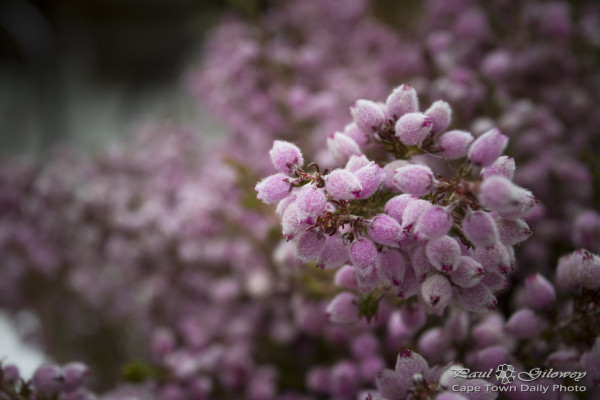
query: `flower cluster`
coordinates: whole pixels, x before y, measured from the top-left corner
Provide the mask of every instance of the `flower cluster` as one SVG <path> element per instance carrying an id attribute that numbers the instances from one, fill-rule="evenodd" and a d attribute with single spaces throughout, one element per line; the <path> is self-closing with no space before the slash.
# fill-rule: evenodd
<path id="1" fill-rule="evenodd" d="M 526 240 L 531 233 L 523 217 L 534 207 L 535 200 L 531 192 L 512 183 L 516 164 L 513 159 L 502 155 L 509 140 L 495 127 L 475 139 L 468 131 L 447 130 L 451 122 L 451 108 L 445 101 L 437 101 L 421 113 L 416 91 L 408 85 L 401 85 L 392 91 L 384 104 L 360 99 L 350 108 L 354 121 L 341 132 L 334 133 L 327 141 L 330 153 L 346 167 L 322 171 L 316 164 L 309 164 L 305 171 L 302 153 L 297 146 L 289 142 L 275 141 L 269 155 L 277 172 L 256 184 L 257 197 L 267 204 L 277 203 L 284 238 L 295 241 L 297 258 L 303 262 L 313 262 L 322 270 L 351 264 L 354 274 L 344 267 L 338 273 L 344 287 L 370 293 L 379 289 L 392 290 L 403 300 L 417 294 L 431 311 L 440 314 L 450 302 L 470 311 L 493 309 L 496 303 L 494 293 L 506 286 L 506 276 L 515 269 L 513 246 Z M 358 317 L 360 306 L 354 296 L 346 292 L 338 295 L 332 302 L 329 309 L 332 321 L 351 322 Z M 365 153 L 373 153 L 381 162 L 371 161 Z"/>

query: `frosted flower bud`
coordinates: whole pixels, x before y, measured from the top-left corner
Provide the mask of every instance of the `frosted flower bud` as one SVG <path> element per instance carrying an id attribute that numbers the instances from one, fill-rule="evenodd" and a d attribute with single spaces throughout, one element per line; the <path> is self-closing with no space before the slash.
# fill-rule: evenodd
<path id="1" fill-rule="evenodd" d="M 514 335 L 518 338 L 523 339 L 531 338 L 535 336 L 539 333 L 541 322 L 535 313 L 531 309 L 525 308 L 514 313 L 509 319 L 505 325 L 506 331 Z"/>
<path id="2" fill-rule="evenodd" d="M 363 167 L 367 166 L 370 162 L 364 154 L 360 154 L 362 155 L 354 155 L 350 156 L 345 168 L 347 170 L 354 173 Z"/>
<path id="3" fill-rule="evenodd" d="M 527 203 L 532 200 L 531 194 L 526 190 L 515 185 L 509 180 L 500 176 L 493 176 L 484 180 L 481 185 L 478 197 L 481 205 L 490 210 L 497 211 L 501 216 L 510 217 L 514 216 L 519 217 L 530 207 Z"/>
<path id="4" fill-rule="evenodd" d="M 442 132 L 447 129 L 451 122 L 452 114 L 452 110 L 449 104 L 442 100 L 438 100 L 433 103 L 425 112 L 424 114 L 431 119 L 433 125 L 431 129 L 433 133 L 438 133 Z"/>
<path id="5" fill-rule="evenodd" d="M 347 162 L 352 155 L 359 155 L 363 153 L 360 148 L 356 142 L 350 137 L 339 132 L 335 132 L 335 133 L 329 136 L 326 141 L 329 151 L 335 160 L 339 163 L 343 163 Z"/>
<path id="6" fill-rule="evenodd" d="M 469 241 L 475 245 L 475 247 L 489 247 L 494 245 L 499 239 L 498 229 L 494 220 L 490 213 L 480 210 L 470 212 L 469 211 L 462 221 L 462 227 L 465 235 Z"/>
<path id="7" fill-rule="evenodd" d="M 349 256 L 348 247 L 340 236 L 335 235 L 333 236 L 327 236 L 324 248 L 322 250 L 317 261 L 317 267 L 325 270 L 343 265 L 345 263 L 349 260 Z"/>
<path id="8" fill-rule="evenodd" d="M 287 197 L 291 189 L 290 181 L 288 176 L 282 173 L 279 173 L 266 177 L 256 184 L 255 189 L 258 193 L 257 198 L 267 204 L 273 204 Z"/>
<path id="9" fill-rule="evenodd" d="M 351 200 L 357 198 L 362 188 L 362 186 L 356 176 L 352 173 L 343 169 L 335 169 L 325 177 L 326 183 L 325 187 L 328 193 L 336 200 Z"/>
<path id="10" fill-rule="evenodd" d="M 405 160 L 395 160 L 390 162 L 383 167 L 383 171 L 385 175 L 383 182 L 384 187 L 396 193 L 398 190 L 394 181 L 395 172 L 398 168 L 411 164 Z"/>
<path id="11" fill-rule="evenodd" d="M 578 280 L 580 261 L 576 259 L 581 256 L 585 250 L 581 249 L 560 257 L 558 261 L 555 282 L 560 289 L 566 290 L 570 290 L 577 286 L 579 282 Z"/>
<path id="12" fill-rule="evenodd" d="M 334 277 L 334 284 L 337 286 L 353 290 L 358 288 L 358 284 L 356 278 L 355 270 L 354 266 L 350 265 L 345 265 L 339 269 L 336 273 Z"/>
<path id="13" fill-rule="evenodd" d="M 413 113 L 405 114 L 396 122 L 395 127 L 396 136 L 398 137 L 403 144 L 410 146 L 415 145 L 420 146 L 425 138 L 428 136 L 431 131 L 433 124 L 432 120 L 423 113 L 415 112 Z"/>
<path id="14" fill-rule="evenodd" d="M 308 225 L 302 223 L 300 217 L 300 211 L 297 204 L 294 202 L 288 206 L 283 214 L 281 221 L 282 231 L 283 236 L 288 240 L 292 239 L 304 229 L 302 228 L 308 227 Z"/>
<path id="15" fill-rule="evenodd" d="M 600 247 L 600 215 L 598 212 L 591 210 L 586 210 L 578 214 L 573 224 L 573 241 L 579 246 L 590 249 L 590 250 L 599 251 Z"/>
<path id="16" fill-rule="evenodd" d="M 402 217 L 402 227 L 404 231 L 412 231 L 413 226 L 421 215 L 426 211 L 433 206 L 430 202 L 421 199 L 417 199 L 409 203 L 404 210 Z"/>
<path id="17" fill-rule="evenodd" d="M 313 261 L 318 257 L 325 246 L 326 239 L 324 234 L 315 230 L 309 230 L 303 234 L 298 241 L 296 248 L 296 255 L 299 261 L 306 263 Z"/>
<path id="18" fill-rule="evenodd" d="M 421 286 L 421 295 L 426 304 L 427 304 L 434 309 L 443 310 L 448 304 L 452 296 L 452 286 L 446 277 L 436 274 L 426 279 Z"/>
<path id="19" fill-rule="evenodd" d="M 402 216 L 407 205 L 412 201 L 418 199 L 418 197 L 408 194 L 403 194 L 394 197 L 387 201 L 384 208 L 385 213 L 386 213 L 396 220 L 398 223 L 402 224 Z"/>
<path id="20" fill-rule="evenodd" d="M 462 288 L 460 291 L 459 298 L 463 309 L 470 312 L 482 312 L 495 309 L 497 301 L 490 289 L 485 284 L 481 283 L 471 288 Z"/>
<path id="21" fill-rule="evenodd" d="M 345 126 L 343 133 L 354 140 L 360 148 L 361 148 L 367 144 L 369 139 L 369 136 L 359 129 L 355 123 L 350 123 Z"/>
<path id="22" fill-rule="evenodd" d="M 294 164 L 300 167 L 305 163 L 300 149 L 295 144 L 285 141 L 275 140 L 269 153 L 272 163 L 276 170 L 282 173 L 289 174 L 292 172 Z"/>
<path id="23" fill-rule="evenodd" d="M 462 255 L 457 266 L 454 270 L 450 271 L 449 276 L 453 283 L 464 288 L 469 288 L 475 286 L 480 283 L 484 274 L 484 270 L 480 263 L 471 257 Z"/>
<path id="24" fill-rule="evenodd" d="M 376 131 L 385 121 L 385 114 L 379 105 L 373 101 L 361 99 L 355 102 L 353 106 L 350 107 L 350 111 L 354 121 L 359 129 L 363 132 L 368 135 Z"/>
<path id="25" fill-rule="evenodd" d="M 431 264 L 441 271 L 446 272 L 452 271 L 458 264 L 461 254 L 461 249 L 457 242 L 452 238 L 448 236 L 442 236 L 442 237 L 429 241 L 426 246 L 426 255 Z"/>
<path id="26" fill-rule="evenodd" d="M 533 308 L 540 309 L 550 306 L 556 301 L 556 293 L 554 288 L 550 282 L 544 277 L 538 273 L 530 275 L 526 278 L 525 283 L 528 302 Z"/>
<path id="27" fill-rule="evenodd" d="M 504 346 L 500 345 L 494 345 L 485 348 L 477 352 L 475 356 L 475 362 L 478 368 L 482 370 L 487 370 L 491 368 L 495 368 L 499 365 L 506 363 L 508 360 L 509 355 L 507 350 Z"/>
<path id="28" fill-rule="evenodd" d="M 371 197 L 378 189 L 380 185 L 384 178 L 384 173 L 381 167 L 380 167 L 374 162 L 370 162 L 369 164 L 361 168 L 355 172 L 355 175 L 358 179 L 362 187 L 362 189 L 357 197 L 360 199 L 365 199 Z"/>
<path id="29" fill-rule="evenodd" d="M 296 196 L 296 203 L 300 212 L 300 216 L 301 222 L 305 222 L 312 225 L 316 220 L 316 218 L 324 212 L 328 201 L 326 195 L 322 189 L 307 185 L 298 192 Z"/>
<path id="30" fill-rule="evenodd" d="M 404 278 L 401 284 L 398 288 L 397 297 L 401 299 L 407 299 L 414 295 L 418 293 L 420 289 L 420 281 L 417 280 L 414 270 L 408 267 L 405 273 Z"/>
<path id="31" fill-rule="evenodd" d="M 402 84 L 394 89 L 387 98 L 386 103 L 386 107 L 391 117 L 396 120 L 407 113 L 413 113 L 419 111 L 419 102 L 416 90 L 406 84 Z"/>
<path id="32" fill-rule="evenodd" d="M 419 239 L 434 239 L 446 235 L 452 226 L 453 220 L 451 216 L 447 210 L 440 206 L 434 206 L 427 209 L 418 219 L 414 231 Z"/>
<path id="33" fill-rule="evenodd" d="M 350 248 L 350 259 L 357 269 L 357 274 L 368 274 L 373 269 L 377 270 L 379 262 L 377 249 L 375 245 L 371 240 L 365 238 L 361 238 L 354 241 Z"/>
<path id="34" fill-rule="evenodd" d="M 329 304 L 326 310 L 329 320 L 335 323 L 346 324 L 356 322 L 359 318 L 359 312 L 356 300 L 353 294 L 348 292 L 341 292 Z"/>
<path id="35" fill-rule="evenodd" d="M 521 219 L 510 220 L 508 219 L 500 218 L 496 220 L 496 225 L 498 229 L 499 238 L 502 243 L 507 246 L 513 246 L 526 240 L 533 234 L 526 222 Z"/>
<path id="36" fill-rule="evenodd" d="M 486 179 L 492 176 L 501 176 L 512 181 L 514 177 L 516 166 L 514 158 L 507 156 L 501 156 L 493 163 L 489 166 L 485 168 L 481 171 L 481 178 Z"/>
<path id="37" fill-rule="evenodd" d="M 420 165 L 407 165 L 396 170 L 394 177 L 394 182 L 399 190 L 405 193 L 417 196 L 423 196 L 431 192 L 435 185 L 435 181 L 433 171 L 428 166 Z"/>
<path id="38" fill-rule="evenodd" d="M 409 266 L 405 257 L 399 250 L 391 249 L 381 253 L 380 258 L 379 275 L 388 285 L 399 286 L 403 279 L 406 271 Z"/>
<path id="39" fill-rule="evenodd" d="M 485 284 L 488 288 L 494 292 L 499 291 L 507 287 L 508 281 L 506 275 L 501 273 L 497 271 L 488 271 L 482 276 L 481 283 Z"/>
<path id="40" fill-rule="evenodd" d="M 508 143 L 508 137 L 502 134 L 497 128 L 493 128 L 480 136 L 473 142 L 469 150 L 468 155 L 469 160 L 474 164 L 481 167 L 486 167 L 492 164 L 504 151 Z"/>
<path id="41" fill-rule="evenodd" d="M 61 389 L 65 379 L 65 377 L 62 369 L 56 365 L 44 364 L 37 368 L 32 377 L 32 384 L 35 390 L 41 394 L 46 395 L 52 395 L 58 393 Z"/>
<path id="42" fill-rule="evenodd" d="M 579 257 L 580 264 L 577 275 L 578 279 L 582 286 L 591 289 L 596 289 L 600 288 L 600 258 L 599 256 L 586 251 L 583 251 L 582 257 Z"/>
<path id="43" fill-rule="evenodd" d="M 486 272 L 499 272 L 503 274 L 506 274 L 511 271 L 513 266 L 511 262 L 510 254 L 505 246 L 499 242 L 490 247 L 477 247 L 472 257 L 481 264 Z"/>
<path id="44" fill-rule="evenodd" d="M 296 198 L 296 194 L 292 193 L 280 201 L 278 203 L 275 211 L 276 215 L 280 218 L 284 215 L 283 214 L 289 205 L 295 202 Z"/>
<path id="45" fill-rule="evenodd" d="M 439 139 L 439 145 L 443 156 L 449 160 L 455 160 L 466 156 L 469 148 L 474 139 L 472 135 L 469 132 L 461 130 L 452 130 L 443 134 Z"/>
<path id="46" fill-rule="evenodd" d="M 391 246 L 397 246 L 401 236 L 401 227 L 397 221 L 386 214 L 379 214 L 370 221 L 369 228 L 369 235 L 371 239 L 380 244 Z"/>
<path id="47" fill-rule="evenodd" d="M 419 354 L 413 351 L 407 349 L 399 352 L 396 360 L 395 369 L 402 384 L 408 386 L 413 383 L 413 376 L 416 374 L 420 374 L 424 376 L 428 375 L 429 369 L 427 361 Z"/>
<path id="48" fill-rule="evenodd" d="M 410 259 L 414 272 L 416 279 L 420 282 L 424 281 L 428 276 L 436 272 L 437 270 L 429 260 L 426 254 L 426 245 L 421 245 L 414 247 L 410 250 Z"/>
<path id="49" fill-rule="evenodd" d="M 372 266 L 362 267 L 355 265 L 355 276 L 358 286 L 361 291 L 366 292 L 370 291 L 376 288 L 380 282 L 379 279 L 378 266 Z"/>
<path id="50" fill-rule="evenodd" d="M 88 367 L 84 364 L 79 362 L 72 362 L 67 364 L 62 367 L 64 375 L 64 381 L 63 385 L 61 389 L 67 392 L 70 392 L 82 386 L 84 382 L 90 374 Z"/>

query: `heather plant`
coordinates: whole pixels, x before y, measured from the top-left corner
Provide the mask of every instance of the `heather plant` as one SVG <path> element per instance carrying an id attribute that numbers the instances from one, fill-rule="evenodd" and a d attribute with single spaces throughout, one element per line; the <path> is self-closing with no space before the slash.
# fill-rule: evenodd
<path id="1" fill-rule="evenodd" d="M 368 320 L 375 315 L 379 298 L 389 291 L 404 301 L 416 295 L 429 311 L 441 315 L 449 304 L 470 311 L 484 311 L 496 307 L 495 293 L 507 286 L 507 277 L 516 269 L 513 246 L 526 240 L 531 233 L 523 219 L 536 203 L 533 194 L 511 182 L 515 168 L 514 160 L 502 155 L 509 139 L 495 127 L 475 138 L 467 131 L 447 130 L 451 122 L 452 109 L 445 101 L 437 101 L 421 113 L 416 91 L 408 85 L 401 85 L 392 91 L 384 104 L 360 99 L 350 108 L 354 122 L 343 132 L 334 133 L 327 141 L 330 151 L 344 167 L 324 171 L 314 162 L 306 166 L 300 149 L 292 143 L 275 141 L 269 155 L 277 172 L 256 184 L 257 197 L 267 204 L 278 203 L 277 212 L 281 218 L 282 235 L 288 240 L 294 240 L 298 260 L 316 263 L 317 268 L 328 269 L 350 264 L 353 268 L 355 281 L 349 285 L 357 295 L 344 292 L 337 294 L 327 309 L 332 321 L 350 323 L 365 315 Z M 358 129 L 367 138 L 361 147 L 347 132 Z"/>

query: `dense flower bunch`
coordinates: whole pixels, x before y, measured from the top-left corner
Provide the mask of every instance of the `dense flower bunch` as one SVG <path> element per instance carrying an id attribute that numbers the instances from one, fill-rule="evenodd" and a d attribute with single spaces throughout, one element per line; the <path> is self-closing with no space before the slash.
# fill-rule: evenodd
<path id="1" fill-rule="evenodd" d="M 393 289 L 403 300 L 418 294 L 430 311 L 441 314 L 448 304 L 454 303 L 469 311 L 493 309 L 496 303 L 494 293 L 506 286 L 506 276 L 515 269 L 513 246 L 527 239 L 531 233 L 522 219 L 535 204 L 532 193 L 512 183 L 515 167 L 514 159 L 502 155 L 509 139 L 497 129 L 491 129 L 475 139 L 468 131 L 447 130 L 451 120 L 451 108 L 445 101 L 437 101 L 421 113 L 416 91 L 407 85 L 400 85 L 388 97 L 385 104 L 359 99 L 351 108 L 354 121 L 344 132 L 336 132 L 328 140 L 329 150 L 338 162 L 346 162 L 345 168 L 321 171 L 317 165 L 309 164 L 308 169 L 314 167 L 315 173 L 306 172 L 300 148 L 288 142 L 275 141 L 269 154 L 273 165 L 279 172 L 257 183 L 258 198 L 268 204 L 278 203 L 277 212 L 281 217 L 282 233 L 289 240 L 295 239 L 297 258 L 304 262 L 316 261 L 318 267 L 328 269 L 349 263 L 353 266 L 355 283 L 345 269 L 340 270 L 339 277 L 348 287 L 372 294 L 377 289 Z M 351 322 L 365 311 L 351 293 L 345 292 L 338 295 L 330 305 L 331 319 L 340 322 Z M 450 169 L 450 178 L 436 172 L 426 163 L 430 160 L 448 162 L 458 160 Z M 364 152 L 380 153 L 381 165 L 369 160 Z M 431 158 L 416 158 L 424 153 Z"/>

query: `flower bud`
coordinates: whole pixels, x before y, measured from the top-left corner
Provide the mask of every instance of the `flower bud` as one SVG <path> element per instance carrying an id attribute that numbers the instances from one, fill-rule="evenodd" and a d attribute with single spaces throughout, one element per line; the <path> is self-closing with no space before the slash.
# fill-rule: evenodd
<path id="1" fill-rule="evenodd" d="M 272 149 L 269 152 L 272 163 L 276 170 L 282 173 L 289 174 L 292 172 L 292 168 L 296 165 L 300 167 L 303 166 L 304 162 L 301 151 L 296 145 L 286 141 L 274 140 Z"/>
<path id="2" fill-rule="evenodd" d="M 255 189 L 258 193 L 257 198 L 267 204 L 273 204 L 287 197 L 291 189 L 290 181 L 288 176 L 282 173 L 279 173 L 266 177 L 256 184 Z"/>
<path id="3" fill-rule="evenodd" d="M 395 160 L 388 163 L 383 167 L 383 171 L 385 175 L 383 182 L 383 186 L 388 189 L 396 193 L 398 190 L 394 181 L 395 172 L 398 168 L 411 164 L 405 160 Z"/>
<path id="4" fill-rule="evenodd" d="M 433 206 L 430 202 L 421 199 L 417 199 L 412 201 L 407 205 L 402 214 L 402 227 L 404 231 L 411 231 L 415 223 L 422 214 L 426 211 Z"/>
<path id="5" fill-rule="evenodd" d="M 412 112 L 404 115 L 397 120 L 395 127 L 396 135 L 403 144 L 410 146 L 415 145 L 420 146 L 425 138 L 428 136 L 431 131 L 433 124 L 432 120 L 429 117 L 422 113 L 416 112 Z"/>
<path id="6" fill-rule="evenodd" d="M 365 381 L 374 382 L 377 374 L 385 368 L 385 361 L 381 357 L 375 356 L 371 356 L 361 360 L 360 366 L 360 372 L 361 376 Z"/>
<path id="7" fill-rule="evenodd" d="M 477 367 L 481 370 L 488 370 L 491 368 L 496 368 L 497 366 L 508 362 L 508 356 L 509 358 L 508 350 L 504 346 L 500 345 L 494 345 L 485 348 L 477 352 L 475 356 L 475 362 Z"/>
<path id="8" fill-rule="evenodd" d="M 335 235 L 333 236 L 327 236 L 326 241 L 317 261 L 317 267 L 327 270 L 328 269 L 337 267 L 346 263 L 349 259 L 349 255 L 348 248 L 341 237 Z"/>
<path id="9" fill-rule="evenodd" d="M 380 258 L 379 275 L 388 285 L 399 286 L 403 279 L 406 271 L 409 266 L 405 257 L 399 250 L 391 249 L 381 253 Z"/>
<path id="10" fill-rule="evenodd" d="M 396 220 L 390 217 L 386 214 L 379 214 L 370 221 L 369 228 L 369 235 L 371 239 L 380 244 L 391 246 L 397 246 L 401 236 L 401 227 Z"/>
<path id="11" fill-rule="evenodd" d="M 574 252 L 561 256 L 558 261 L 555 283 L 561 289 L 566 290 L 570 290 L 577 286 L 579 282 L 578 277 L 581 264 L 579 258 L 583 256 L 583 252 L 587 253 L 587 250 L 579 249 Z"/>
<path id="12" fill-rule="evenodd" d="M 412 201 L 418 199 L 418 197 L 408 194 L 403 194 L 394 197 L 387 201 L 384 208 L 385 213 L 386 213 L 393 218 L 399 223 L 402 224 L 402 216 L 407 205 Z"/>
<path id="13" fill-rule="evenodd" d="M 20 372 L 19 369 L 16 365 L 12 364 L 6 364 L 1 367 L 4 380 L 13 384 L 19 381 L 20 376 Z"/>
<path id="14" fill-rule="evenodd" d="M 407 268 L 404 277 L 400 286 L 398 286 L 397 293 L 397 298 L 405 300 L 418 293 L 420 289 L 420 281 L 417 280 L 414 270 L 411 268 Z"/>
<path id="15" fill-rule="evenodd" d="M 579 259 L 581 261 L 580 265 L 578 269 L 578 273 L 577 277 L 582 286 L 591 289 L 596 289 L 600 288 L 600 258 L 599 256 L 586 251 L 584 251 L 582 255 Z"/>
<path id="16" fill-rule="evenodd" d="M 354 121 L 359 129 L 363 132 L 368 135 L 376 131 L 384 123 L 385 115 L 383 111 L 379 105 L 373 101 L 361 99 L 355 102 L 353 106 L 350 107 L 350 111 Z"/>
<path id="17" fill-rule="evenodd" d="M 368 292 L 376 288 L 379 284 L 379 275 L 377 266 L 373 266 L 361 267 L 355 265 L 355 276 L 357 283 L 359 289 L 364 292 Z"/>
<path id="18" fill-rule="evenodd" d="M 356 142 L 350 137 L 339 132 L 336 132 L 326 139 L 329 151 L 335 160 L 339 163 L 343 163 L 347 162 L 352 155 L 359 155 L 363 153 L 360 148 Z"/>
<path id="19" fill-rule="evenodd" d="M 438 100 L 433 103 L 425 112 L 424 114 L 431 119 L 432 123 L 432 129 L 431 129 L 433 133 L 438 133 L 442 132 L 447 129 L 451 122 L 452 114 L 452 110 L 449 104 L 442 100 Z"/>
<path id="20" fill-rule="evenodd" d="M 497 272 L 504 274 L 509 273 L 513 267 L 510 255 L 506 247 L 499 242 L 490 247 L 480 247 L 476 248 L 473 257 L 476 260 L 482 265 L 486 273 Z"/>
<path id="21" fill-rule="evenodd" d="M 43 364 L 35 370 L 32 380 L 32 384 L 35 390 L 41 394 L 50 396 L 57 393 L 61 390 L 65 377 L 62 369 L 55 365 L 47 364 Z"/>
<path id="22" fill-rule="evenodd" d="M 330 321 L 335 323 L 346 324 L 356 322 L 359 318 L 359 312 L 356 300 L 353 294 L 348 292 L 342 292 L 337 295 L 329 304 L 327 307 L 327 315 Z"/>
<path id="23" fill-rule="evenodd" d="M 505 246 L 513 246 L 526 240 L 533 234 L 526 222 L 521 219 L 510 220 L 508 219 L 500 218 L 496 220 L 496 224 L 500 240 Z"/>
<path id="24" fill-rule="evenodd" d="M 433 171 L 428 166 L 420 165 L 408 165 L 397 169 L 393 178 L 397 188 L 405 193 L 417 196 L 423 196 L 431 192 L 435 185 L 435 181 Z"/>
<path id="25" fill-rule="evenodd" d="M 362 155 L 354 155 L 350 156 L 345 168 L 347 170 L 354 173 L 363 167 L 367 166 L 370 162 L 364 154 L 360 154 Z"/>
<path id="26" fill-rule="evenodd" d="M 449 391 L 438 393 L 434 400 L 470 400 L 458 393 Z"/>
<path id="27" fill-rule="evenodd" d="M 448 236 L 442 236 L 442 237 L 435 239 L 429 241 L 426 246 L 426 255 L 431 264 L 441 271 L 446 272 L 452 271 L 457 266 L 461 256 L 461 252 L 460 247 L 454 239 Z"/>
<path id="28" fill-rule="evenodd" d="M 426 279 L 421 286 L 421 295 L 426 304 L 427 304 L 434 309 L 439 310 L 443 310 L 447 305 L 452 297 L 452 286 L 446 277 L 436 274 Z"/>
<path id="29" fill-rule="evenodd" d="M 492 292 L 496 292 L 502 290 L 506 288 L 508 284 L 507 276 L 497 271 L 488 271 L 482 276 L 481 283 L 485 284 Z"/>
<path id="30" fill-rule="evenodd" d="M 388 369 L 384 369 L 377 374 L 376 379 L 376 386 L 379 392 L 384 399 L 400 399 L 405 398 L 408 391 L 412 386 L 412 381 L 407 384 L 404 380 L 400 381 L 396 372 Z"/>
<path id="31" fill-rule="evenodd" d="M 357 274 L 370 274 L 373 269 L 377 270 L 379 264 L 377 248 L 371 240 L 365 238 L 361 238 L 354 241 L 350 248 L 350 259 L 357 269 Z"/>
<path id="32" fill-rule="evenodd" d="M 413 88 L 406 84 L 402 84 L 394 89 L 388 97 L 386 101 L 386 107 L 391 117 L 396 120 L 407 113 L 413 113 L 419 111 L 419 103 L 417 93 Z"/>
<path id="33" fill-rule="evenodd" d="M 452 218 L 447 210 L 440 206 L 434 206 L 427 209 L 418 219 L 414 231 L 419 239 L 435 239 L 443 236 L 447 234 L 452 226 L 453 222 Z"/>
<path id="34" fill-rule="evenodd" d="M 468 256 L 461 256 L 458 264 L 454 270 L 450 271 L 449 276 L 453 283 L 461 287 L 468 288 L 475 286 L 480 283 L 484 274 L 484 270 L 480 263 Z"/>
<path id="35" fill-rule="evenodd" d="M 451 130 L 442 135 L 439 140 L 439 145 L 443 156 L 449 160 L 455 160 L 466 156 L 469 148 L 474 139 L 472 135 L 469 132 L 461 130 Z"/>
<path id="36" fill-rule="evenodd" d="M 295 203 L 296 197 L 297 197 L 295 193 L 292 193 L 280 201 L 278 203 L 275 211 L 276 215 L 280 218 L 282 218 L 283 214 L 287 208 L 290 204 Z"/>
<path id="37" fill-rule="evenodd" d="M 357 198 L 362 188 L 362 187 L 357 177 L 352 173 L 343 169 L 335 169 L 326 176 L 326 191 L 336 200 L 351 200 Z"/>
<path id="38" fill-rule="evenodd" d="M 328 201 L 326 195 L 322 189 L 307 185 L 298 192 L 296 196 L 296 203 L 300 212 L 300 220 L 311 225 L 316 221 L 316 218 L 324 212 Z"/>
<path id="39" fill-rule="evenodd" d="M 358 284 L 356 279 L 356 275 L 354 266 L 350 265 L 345 265 L 339 269 L 336 273 L 334 277 L 334 285 L 352 290 L 358 289 Z"/>
<path id="40" fill-rule="evenodd" d="M 485 284 L 481 283 L 473 287 L 461 289 L 459 296 L 462 308 L 467 311 L 472 312 L 482 312 L 495 309 L 497 303 L 496 299 L 488 287 Z"/>
<path id="41" fill-rule="evenodd" d="M 374 162 L 370 162 L 369 164 L 361 168 L 355 172 L 355 175 L 358 179 L 363 189 L 359 192 L 358 199 L 365 199 L 371 197 L 378 189 L 380 185 L 384 178 L 384 173 L 382 169 Z"/>
<path id="42" fill-rule="evenodd" d="M 492 164 L 504 151 L 508 143 L 508 137 L 502 134 L 496 127 L 479 136 L 472 144 L 468 153 L 469 160 L 474 164 L 481 167 L 486 167 Z"/>
<path id="43" fill-rule="evenodd" d="M 325 246 L 326 240 L 325 236 L 322 233 L 315 230 L 310 230 L 306 232 L 299 238 L 296 249 L 296 255 L 299 261 L 306 263 L 310 262 L 314 260 L 318 257 Z"/>
<path id="44" fill-rule="evenodd" d="M 501 156 L 492 164 L 481 171 L 481 176 L 484 180 L 492 176 L 499 176 L 503 177 L 512 181 L 514 177 L 516 166 L 514 158 L 506 156 Z"/>
<path id="45" fill-rule="evenodd" d="M 490 210 L 496 211 L 502 216 L 508 218 L 517 218 L 526 213 L 533 204 L 534 199 L 530 192 L 513 184 L 510 180 L 500 176 L 493 176 L 483 181 L 480 187 L 479 200 L 482 206 Z"/>
<path id="46" fill-rule="evenodd" d="M 288 240 L 292 239 L 304 229 L 308 227 L 308 225 L 301 222 L 300 215 L 300 211 L 297 204 L 294 202 L 288 206 L 283 214 L 281 221 L 282 231 L 283 236 Z"/>
<path id="47" fill-rule="evenodd" d="M 407 349 L 399 352 L 395 366 L 395 370 L 402 385 L 409 386 L 412 384 L 414 374 L 420 374 L 423 376 L 427 376 L 429 371 L 429 367 L 426 360 L 420 355 L 413 351 Z"/>
<path id="48" fill-rule="evenodd" d="M 437 272 L 437 270 L 432 264 L 429 260 L 426 254 L 426 246 L 424 245 L 414 246 L 410 251 L 410 259 L 414 272 L 416 278 L 418 282 L 422 282 L 430 275 Z"/>
<path id="49" fill-rule="evenodd" d="M 88 367 L 84 364 L 79 362 L 72 362 L 63 366 L 64 382 L 62 388 L 65 392 L 70 392 L 82 386 L 84 382 L 90 374 Z"/>
<path id="50" fill-rule="evenodd" d="M 600 338 L 596 338 L 594 346 L 588 351 L 582 355 L 580 364 L 582 369 L 587 372 L 588 376 L 587 378 L 590 383 L 595 386 L 600 385 Z"/>
<path id="51" fill-rule="evenodd" d="M 550 282 L 544 277 L 538 273 L 535 273 L 526 278 L 525 283 L 528 302 L 533 308 L 540 309 L 548 307 L 556 301 L 556 293 L 554 288 Z"/>
<path id="52" fill-rule="evenodd" d="M 505 325 L 506 331 L 514 335 L 518 338 L 523 339 L 531 338 L 535 336 L 539 333 L 541 322 L 535 313 L 531 309 L 525 308 L 514 313 L 510 318 Z"/>
<path id="53" fill-rule="evenodd" d="M 355 123 L 350 123 L 345 126 L 343 133 L 354 140 L 360 148 L 361 148 L 367 144 L 369 139 L 369 136 L 359 129 Z"/>
<path id="54" fill-rule="evenodd" d="M 478 210 L 473 212 L 469 211 L 462 221 L 462 225 L 463 231 L 468 240 L 477 247 L 489 247 L 494 245 L 498 240 L 499 236 L 495 221 L 488 212 Z"/>

